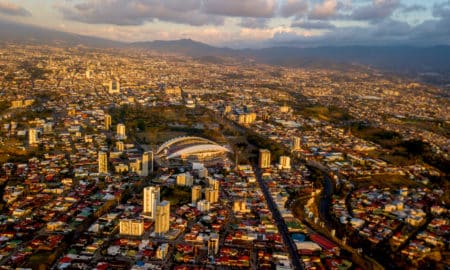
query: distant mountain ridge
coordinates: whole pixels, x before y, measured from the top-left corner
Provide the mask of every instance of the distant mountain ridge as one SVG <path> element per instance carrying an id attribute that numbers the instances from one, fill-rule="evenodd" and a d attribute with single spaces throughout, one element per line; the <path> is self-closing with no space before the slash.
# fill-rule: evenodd
<path id="1" fill-rule="evenodd" d="M 289 66 L 318 67 L 326 67 L 332 64 L 359 64 L 401 73 L 439 72 L 445 74 L 450 74 L 450 46 L 419 47 L 407 46 L 358 46 L 305 48 L 291 47 L 273 47 L 261 49 L 241 49 L 219 48 L 189 39 L 166 41 L 158 40 L 154 41 L 129 43 L 88 36 L 80 35 L 10 22 L 0 20 L 0 42 L 9 42 L 33 44 L 42 44 L 68 46 L 82 45 L 86 46 L 107 48 L 111 47 L 124 48 L 142 48 L 165 54 L 178 54 L 214 62 L 223 56 L 227 57 L 250 58 L 264 63 Z"/>

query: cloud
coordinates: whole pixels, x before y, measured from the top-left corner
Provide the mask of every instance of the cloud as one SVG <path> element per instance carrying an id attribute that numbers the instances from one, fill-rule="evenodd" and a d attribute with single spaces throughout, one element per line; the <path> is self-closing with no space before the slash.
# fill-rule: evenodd
<path id="1" fill-rule="evenodd" d="M 422 5 L 413 4 L 415 5 L 404 5 L 401 7 L 401 11 L 404 13 L 409 13 L 416 12 L 425 11 L 428 9 L 424 6 L 420 6 Z"/>
<path id="2" fill-rule="evenodd" d="M 203 3 L 205 12 L 210 14 L 214 14 L 227 16 L 238 17 L 264 17 L 268 18 L 273 16 L 276 10 L 278 5 L 276 0 L 205 0 Z"/>
<path id="3" fill-rule="evenodd" d="M 324 21 L 299 21 L 297 22 L 293 22 L 291 25 L 291 27 L 295 28 L 312 29 L 335 29 L 336 27 L 336 26 L 328 22 Z"/>
<path id="4" fill-rule="evenodd" d="M 362 6 L 357 8 L 353 10 L 352 14 L 350 15 L 350 19 L 357 20 L 365 20 L 369 21 L 378 20 L 390 17 L 396 9 L 401 7 L 400 0 L 373 0 L 371 4 Z"/>
<path id="5" fill-rule="evenodd" d="M 8 2 L 4 1 L 0 1 L 0 13 L 11 16 L 17 16 L 28 17 L 32 15 L 28 10 L 20 6 L 13 3 Z"/>
<path id="6" fill-rule="evenodd" d="M 267 28 L 267 25 L 269 21 L 269 19 L 265 18 L 252 18 L 244 17 L 246 18 L 242 18 L 240 24 L 239 22 L 239 26 L 246 28 L 250 28 L 254 29 L 261 28 Z"/>
<path id="7" fill-rule="evenodd" d="M 439 18 L 444 18 L 450 19 L 450 0 L 449 1 L 440 3 L 436 3 L 433 7 L 432 12 L 433 16 Z"/>
<path id="8" fill-rule="evenodd" d="M 335 15 L 336 14 L 338 5 L 337 0 L 325 0 L 321 3 L 315 5 L 312 10 L 308 16 L 308 18 L 313 19 L 321 20 L 328 19 Z"/>
<path id="9" fill-rule="evenodd" d="M 297 17 L 304 15 L 308 10 L 309 6 L 309 2 L 305 0 L 286 0 L 280 9 L 280 15 L 284 17 L 298 16 Z"/>
<path id="10" fill-rule="evenodd" d="M 66 19 L 93 24 L 133 25 L 140 25 L 157 20 L 197 26 L 204 25 L 223 25 L 225 18 L 221 16 L 215 16 L 207 14 L 201 12 L 201 0 L 187 0 L 183 1 L 169 0 L 139 0 L 131 1 L 111 0 L 107 1 L 97 0 L 85 0 L 84 2 L 60 4 L 56 6 Z"/>
<path id="11" fill-rule="evenodd" d="M 359 45 L 368 46 L 403 45 L 425 46 L 442 45 L 450 45 L 450 17 L 437 20 L 428 20 L 418 25 L 414 26 L 402 21 L 390 19 L 384 19 L 368 26 L 348 27 L 337 27 L 332 31 L 328 31 L 322 34 L 308 36 L 289 31 L 280 31 L 274 34 L 273 38 L 267 43 L 272 46 L 300 46 L 304 47 L 319 46 L 323 46 L 329 44 L 336 46 Z"/>

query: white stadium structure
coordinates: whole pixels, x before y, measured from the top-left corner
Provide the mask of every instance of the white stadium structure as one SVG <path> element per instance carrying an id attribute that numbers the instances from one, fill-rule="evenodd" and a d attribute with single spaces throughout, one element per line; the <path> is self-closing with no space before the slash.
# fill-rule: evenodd
<path id="1" fill-rule="evenodd" d="M 228 153 L 232 153 L 229 149 L 210 140 L 204 138 L 192 136 L 187 136 L 185 137 L 178 137 L 170 140 L 162 144 L 156 151 L 156 158 L 158 162 L 163 165 L 169 165 L 183 164 L 197 162 L 202 162 L 206 164 L 212 164 L 223 163 Z"/>

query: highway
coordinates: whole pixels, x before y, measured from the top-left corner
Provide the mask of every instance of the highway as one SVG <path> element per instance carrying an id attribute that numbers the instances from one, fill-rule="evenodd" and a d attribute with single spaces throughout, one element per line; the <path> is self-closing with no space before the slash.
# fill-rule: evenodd
<path id="1" fill-rule="evenodd" d="M 262 178 L 260 169 L 256 166 L 254 166 L 258 183 L 259 183 L 260 187 L 263 192 L 270 211 L 271 211 L 276 224 L 290 255 L 292 265 L 295 269 L 299 270 L 303 270 L 304 268 L 300 260 L 297 250 L 296 246 L 293 241 L 289 234 L 287 227 L 276 205 L 273 200 L 268 188 L 266 184 Z"/>

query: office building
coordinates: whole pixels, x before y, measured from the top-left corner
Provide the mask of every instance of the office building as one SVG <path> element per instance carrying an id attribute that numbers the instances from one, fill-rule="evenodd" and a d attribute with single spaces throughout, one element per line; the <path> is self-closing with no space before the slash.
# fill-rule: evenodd
<path id="1" fill-rule="evenodd" d="M 280 169 L 291 169 L 291 161 L 289 156 L 280 156 L 279 165 L 280 165 Z"/>
<path id="2" fill-rule="evenodd" d="M 44 134 L 51 134 L 53 131 L 53 125 L 55 125 L 51 122 L 47 122 L 49 123 L 45 123 L 43 127 L 43 130 Z"/>
<path id="3" fill-rule="evenodd" d="M 176 184 L 180 186 L 185 186 L 186 184 L 186 174 L 182 173 L 183 174 L 178 174 L 176 177 Z"/>
<path id="4" fill-rule="evenodd" d="M 158 204 L 156 208 L 155 223 L 155 233 L 156 235 L 160 235 L 168 232 L 170 227 L 170 202 L 168 201 L 162 201 L 162 202 Z"/>
<path id="5" fill-rule="evenodd" d="M 108 172 L 108 160 L 107 153 L 105 152 L 100 151 L 99 153 L 98 151 L 98 173 L 103 174 L 107 174 Z"/>
<path id="6" fill-rule="evenodd" d="M 118 124 L 117 127 L 117 137 L 120 139 L 126 139 L 126 128 L 124 124 Z"/>
<path id="7" fill-rule="evenodd" d="M 219 249 L 219 235 L 216 233 L 211 233 L 208 242 L 208 255 L 214 255 L 218 253 Z"/>
<path id="8" fill-rule="evenodd" d="M 116 147 L 117 151 L 122 152 L 123 152 L 125 148 L 124 146 L 124 142 L 122 141 L 117 141 L 116 143 Z"/>
<path id="9" fill-rule="evenodd" d="M 202 195 L 202 187 L 200 185 L 196 185 L 192 187 L 191 200 L 192 203 L 196 203 L 197 201 L 201 199 Z"/>
<path id="10" fill-rule="evenodd" d="M 301 150 L 301 138 L 296 136 L 295 135 L 292 139 L 292 144 L 291 149 L 292 151 L 296 151 Z"/>
<path id="11" fill-rule="evenodd" d="M 265 149 L 260 149 L 259 154 L 259 167 L 262 169 L 266 168 L 270 168 L 271 162 L 271 154 L 269 150 Z"/>
<path id="12" fill-rule="evenodd" d="M 144 232 L 144 221 L 142 220 L 128 219 L 121 219 L 119 223 L 119 231 L 121 235 L 132 236 L 141 236 Z"/>
<path id="13" fill-rule="evenodd" d="M 197 209 L 201 212 L 208 212 L 210 209 L 210 202 L 206 200 L 201 200 L 197 202 Z"/>
<path id="14" fill-rule="evenodd" d="M 34 145 L 38 143 L 38 134 L 37 129 L 33 128 L 30 128 L 28 134 L 28 139 L 29 145 Z"/>
<path id="15" fill-rule="evenodd" d="M 160 260 L 164 260 L 166 257 L 168 253 L 169 249 L 169 244 L 167 243 L 162 243 L 157 249 L 156 254 L 156 258 Z"/>
<path id="16" fill-rule="evenodd" d="M 212 187 L 208 187 L 206 188 L 205 189 L 205 198 L 208 202 L 212 204 L 218 202 L 219 196 L 219 190 L 217 189 L 213 189 Z"/>
<path id="17" fill-rule="evenodd" d="M 109 93 L 112 94 L 116 94 L 120 93 L 121 88 L 120 87 L 120 82 L 117 80 L 111 80 L 109 83 Z"/>
<path id="18" fill-rule="evenodd" d="M 111 126 L 112 122 L 112 118 L 111 115 L 107 114 L 105 114 L 104 119 L 104 126 L 106 130 L 109 130 Z"/>
<path id="19" fill-rule="evenodd" d="M 149 151 L 150 152 L 144 152 L 142 158 L 142 165 L 141 176 L 148 176 L 149 174 L 149 168 L 152 173 L 153 171 L 153 152 Z"/>
<path id="20" fill-rule="evenodd" d="M 159 186 L 150 186 L 144 188 L 143 203 L 143 212 L 144 216 L 148 217 L 151 219 L 155 219 L 156 213 L 156 208 L 160 201 L 160 190 Z"/>

